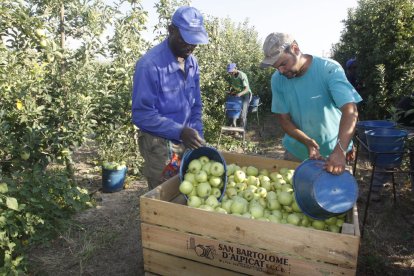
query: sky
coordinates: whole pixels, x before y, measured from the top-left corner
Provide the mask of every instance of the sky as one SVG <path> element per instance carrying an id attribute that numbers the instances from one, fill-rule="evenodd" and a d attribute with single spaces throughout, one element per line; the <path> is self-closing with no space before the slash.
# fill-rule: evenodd
<path id="1" fill-rule="evenodd" d="M 297 41 L 302 52 L 322 56 L 329 56 L 331 46 L 339 41 L 341 33 L 344 28 L 342 21 L 347 18 L 347 10 L 350 8 L 357 8 L 357 0 L 297 0 L 293 1 L 281 0 L 192 0 L 191 5 L 199 10 L 205 15 L 210 15 L 221 18 L 229 18 L 234 22 L 243 22 L 248 18 L 250 26 L 254 26 L 263 42 L 268 34 L 275 32 L 281 32 L 290 33 Z M 146 35 L 150 37 L 154 25 L 158 19 L 157 15 L 153 7 L 157 0 L 143 0 L 142 4 L 145 10 L 149 12 L 149 31 Z"/>

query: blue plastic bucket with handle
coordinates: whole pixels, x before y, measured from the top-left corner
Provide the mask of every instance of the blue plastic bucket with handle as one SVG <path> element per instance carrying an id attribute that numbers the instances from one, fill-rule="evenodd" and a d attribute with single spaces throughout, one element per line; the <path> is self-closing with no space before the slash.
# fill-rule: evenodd
<path id="1" fill-rule="evenodd" d="M 126 176 L 127 171 L 127 167 L 122 168 L 124 169 L 118 170 L 113 170 L 107 169 L 102 167 L 102 186 L 103 192 L 111 193 L 112 192 L 116 192 L 122 190 Z"/>
<path id="2" fill-rule="evenodd" d="M 226 100 L 225 107 L 226 105 L 226 116 L 229 118 L 239 118 L 241 113 L 242 107 L 243 102 L 242 104 L 243 99 L 241 97 L 233 96 L 228 96 Z"/>
<path id="3" fill-rule="evenodd" d="M 295 197 L 296 201 L 302 212 L 311 217 L 318 220 L 324 220 L 347 212 L 355 205 L 358 195 L 358 187 L 355 178 L 347 171 L 339 175 L 334 175 L 326 171 L 323 167 L 325 161 L 319 160 L 304 160 L 295 170 L 293 178 L 293 184 Z"/>
<path id="4" fill-rule="evenodd" d="M 370 154 L 370 161 L 375 162 L 376 166 L 380 166 L 386 168 L 392 168 L 400 166 L 402 162 L 405 140 L 408 134 L 407 131 L 398 129 L 374 129 L 366 132 L 366 136 L 369 150 Z"/>
<path id="5" fill-rule="evenodd" d="M 213 160 L 222 163 L 224 167 L 224 172 L 222 176 L 223 184 L 221 191 L 221 196 L 217 200 L 221 201 L 224 195 L 226 190 L 227 180 L 227 169 L 225 160 L 219 152 L 215 148 L 206 146 L 191 150 L 187 150 L 182 157 L 180 169 L 179 174 L 181 182 L 184 180 L 184 176 L 188 169 L 188 165 L 192 160 L 200 158 L 202 156 L 207 156 L 211 160 Z M 184 195 L 186 198 L 187 199 L 187 195 Z"/>

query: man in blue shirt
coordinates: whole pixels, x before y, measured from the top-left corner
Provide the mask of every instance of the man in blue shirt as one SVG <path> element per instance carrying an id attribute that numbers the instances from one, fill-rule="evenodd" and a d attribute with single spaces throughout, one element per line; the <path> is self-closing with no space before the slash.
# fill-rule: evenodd
<path id="1" fill-rule="evenodd" d="M 198 44 L 208 44 L 208 36 L 203 23 L 203 18 L 200 12 L 192 7 L 184 6 L 177 9 L 172 17 L 172 23 L 168 28 L 168 37 L 158 45 L 152 48 L 137 61 L 133 82 L 132 107 L 132 121 L 139 129 L 139 148 L 145 162 L 143 172 L 151 189 L 162 183 L 161 175 L 165 167 L 174 155 L 181 155 L 185 148 L 195 149 L 204 144 L 202 117 L 202 105 L 200 91 L 198 62 L 192 53 Z"/>
<path id="2" fill-rule="evenodd" d="M 265 40 L 263 47 L 265 57 L 261 64 L 262 68 L 271 66 L 277 69 L 271 78 L 272 98 L 272 110 L 285 133 L 283 144 L 286 150 L 285 159 L 297 161 L 302 161 L 308 158 L 313 159 L 326 158 L 325 169 L 329 172 L 335 174 L 341 174 L 345 169 L 347 153 L 352 149 L 352 138 L 357 120 L 358 114 L 356 103 L 362 100 L 359 95 L 346 78 L 344 70 L 336 61 L 306 54 L 302 54 L 296 41 L 289 34 L 279 33 L 271 33 Z"/>

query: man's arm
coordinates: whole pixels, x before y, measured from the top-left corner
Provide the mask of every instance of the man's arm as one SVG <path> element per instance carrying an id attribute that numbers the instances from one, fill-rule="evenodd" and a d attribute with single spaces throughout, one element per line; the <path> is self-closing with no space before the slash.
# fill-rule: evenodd
<path id="1" fill-rule="evenodd" d="M 295 139 L 303 144 L 308 148 L 309 156 L 310 159 L 319 159 L 320 157 L 319 146 L 316 141 L 312 139 L 308 136 L 302 131 L 293 123 L 289 114 L 276 114 L 276 117 L 283 130 L 291 137 Z"/>
<path id="2" fill-rule="evenodd" d="M 325 169 L 329 172 L 335 174 L 340 174 L 344 172 L 346 163 L 346 151 L 354 133 L 357 120 L 358 116 L 358 112 L 357 107 L 355 103 L 347 103 L 340 108 L 342 113 L 339 129 L 338 138 L 338 142 L 330 156 L 329 156 L 325 165 Z"/>

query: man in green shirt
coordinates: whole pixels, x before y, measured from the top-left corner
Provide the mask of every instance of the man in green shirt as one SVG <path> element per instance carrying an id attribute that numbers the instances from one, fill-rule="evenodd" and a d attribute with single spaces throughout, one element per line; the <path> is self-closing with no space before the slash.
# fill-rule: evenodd
<path id="1" fill-rule="evenodd" d="M 251 89 L 250 88 L 248 79 L 245 73 L 237 69 L 236 64 L 231 62 L 227 67 L 227 72 L 231 75 L 230 80 L 230 89 L 228 93 L 233 96 L 242 97 L 243 100 L 242 111 L 240 116 L 241 120 L 241 127 L 246 128 L 246 122 L 249 102 L 250 102 L 252 95 Z M 237 126 L 236 122 L 238 118 L 234 118 L 231 126 Z"/>

